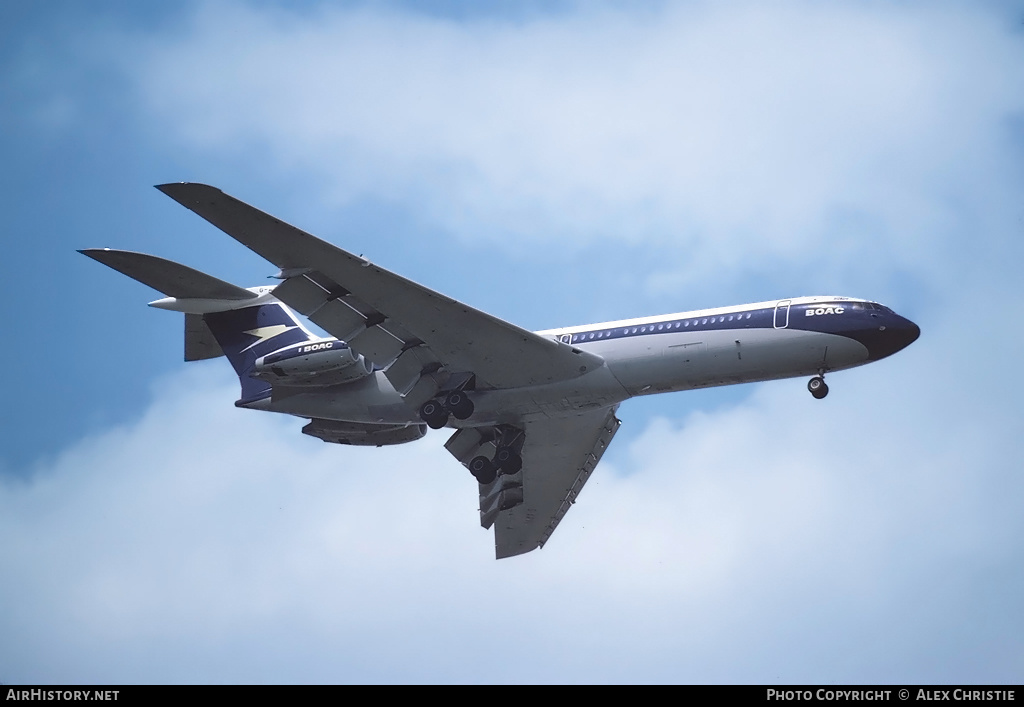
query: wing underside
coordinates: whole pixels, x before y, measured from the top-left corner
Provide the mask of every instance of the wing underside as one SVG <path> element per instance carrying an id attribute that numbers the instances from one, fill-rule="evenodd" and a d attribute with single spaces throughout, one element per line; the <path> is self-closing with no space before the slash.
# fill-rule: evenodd
<path id="1" fill-rule="evenodd" d="M 274 291 L 274 295 L 349 345 L 380 368 L 384 368 L 393 385 L 413 405 L 432 396 L 445 382 L 445 375 L 473 374 L 477 386 L 485 388 L 511 388 L 546 384 L 578 377 L 602 364 L 600 357 L 535 334 L 410 281 L 317 238 L 204 184 L 163 184 L 159 189 L 280 268 L 279 276 L 284 280 Z"/>
<path id="2" fill-rule="evenodd" d="M 480 514 L 482 527 L 494 527 L 496 555 L 498 559 L 525 553 L 543 546 L 576 499 L 620 426 L 613 407 L 566 417 L 541 419 L 524 422 L 519 428 L 509 426 L 470 428 L 457 431 L 446 445 L 449 451 L 465 464 L 478 454 L 488 455 L 494 445 L 513 443 L 521 446 L 522 468 L 513 475 L 500 474 L 492 484 L 480 485 Z"/>

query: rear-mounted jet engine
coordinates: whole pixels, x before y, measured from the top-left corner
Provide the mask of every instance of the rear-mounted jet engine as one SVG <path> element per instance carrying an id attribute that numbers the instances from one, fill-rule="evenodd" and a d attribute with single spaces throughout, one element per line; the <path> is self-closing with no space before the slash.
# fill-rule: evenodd
<path id="1" fill-rule="evenodd" d="M 325 340 L 313 342 L 306 342 L 263 356 L 256 360 L 252 376 L 271 383 L 293 386 L 319 386 L 343 384 L 363 378 L 372 373 L 372 364 L 361 355 L 354 352 L 345 342 L 337 340 Z"/>

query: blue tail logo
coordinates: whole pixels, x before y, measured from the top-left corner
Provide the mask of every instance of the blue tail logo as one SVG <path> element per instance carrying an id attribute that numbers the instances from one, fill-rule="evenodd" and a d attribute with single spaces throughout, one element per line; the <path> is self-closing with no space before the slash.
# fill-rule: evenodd
<path id="1" fill-rule="evenodd" d="M 283 304 L 273 303 L 207 314 L 203 318 L 240 378 L 241 396 L 237 404 L 247 404 L 268 396 L 272 387 L 269 383 L 250 377 L 255 362 L 258 358 L 288 346 L 315 339 Z"/>

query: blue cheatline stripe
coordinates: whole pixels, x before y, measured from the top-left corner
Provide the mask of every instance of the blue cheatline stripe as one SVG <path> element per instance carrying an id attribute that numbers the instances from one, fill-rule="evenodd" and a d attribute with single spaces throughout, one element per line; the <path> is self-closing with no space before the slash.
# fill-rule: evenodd
<path id="1" fill-rule="evenodd" d="M 780 323 L 786 322 L 786 327 L 776 327 L 776 307 L 708 316 L 677 318 L 644 324 L 610 327 L 596 327 L 580 332 L 558 335 L 564 342 L 570 335 L 572 344 L 584 344 L 612 339 L 673 333 L 746 330 L 778 328 L 836 334 L 860 340 L 866 336 L 876 336 L 879 326 L 887 323 L 902 327 L 908 322 L 882 305 L 866 302 L 836 301 L 790 305 L 787 318 L 780 315 Z M 835 311 L 841 307 L 841 314 Z"/>

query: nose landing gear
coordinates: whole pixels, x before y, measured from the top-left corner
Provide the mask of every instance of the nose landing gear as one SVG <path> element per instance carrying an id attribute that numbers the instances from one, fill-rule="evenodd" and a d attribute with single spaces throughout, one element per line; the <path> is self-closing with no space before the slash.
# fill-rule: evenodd
<path id="1" fill-rule="evenodd" d="M 819 375 L 810 379 L 807 385 L 809 391 L 815 399 L 823 399 L 828 395 L 829 389 L 826 383 L 825 383 L 823 375 Z"/>

